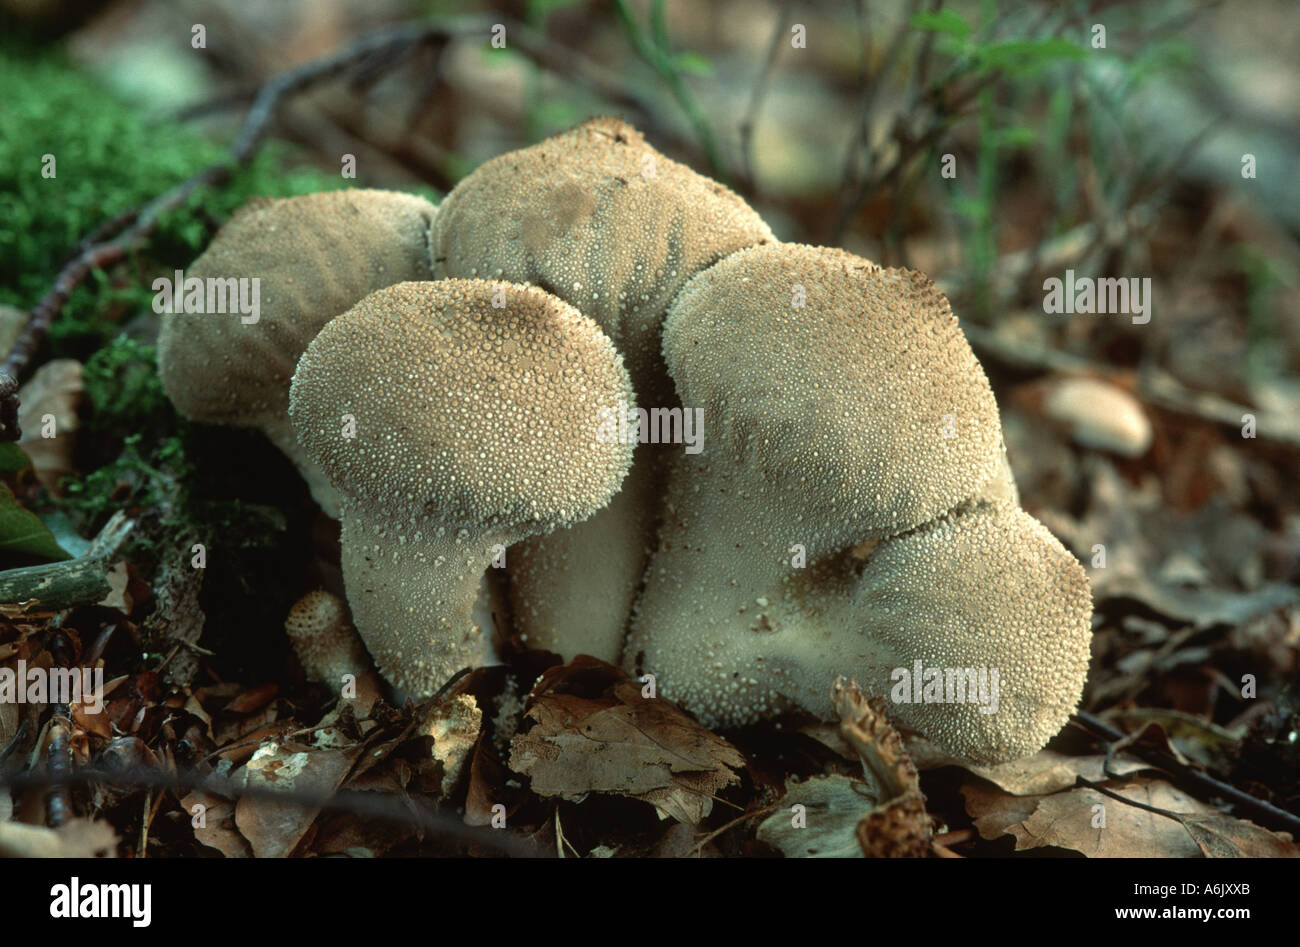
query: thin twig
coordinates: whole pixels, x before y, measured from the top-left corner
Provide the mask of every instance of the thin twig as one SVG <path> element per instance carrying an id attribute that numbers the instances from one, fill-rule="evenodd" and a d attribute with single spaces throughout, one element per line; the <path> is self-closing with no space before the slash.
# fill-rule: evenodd
<path id="1" fill-rule="evenodd" d="M 700 839 L 692 851 L 696 856 L 701 853 L 703 846 L 732 828 L 755 817 L 769 813 L 781 803 L 779 799 L 767 806 L 744 814 L 732 820 Z"/>
<path id="2" fill-rule="evenodd" d="M 691 124 L 712 174 L 725 180 L 727 175 L 708 119 L 690 91 L 668 52 L 648 36 L 629 8 L 626 0 L 614 0 L 615 8 L 636 54 L 659 74 Z M 658 31 L 661 41 L 667 41 L 666 30 L 661 21 Z"/>
<path id="3" fill-rule="evenodd" d="M 1290 448 L 1300 448 L 1300 427 L 1293 415 L 1269 412 L 1235 403 L 1215 394 L 1188 388 L 1165 371 L 1153 369 L 1141 373 L 1138 380 L 1138 394 L 1143 400 L 1164 410 L 1240 430 L 1245 414 L 1256 418 L 1255 434 L 1258 439 L 1283 445 Z M 1056 373 L 1085 375 L 1107 378 L 1118 376 L 1120 372 L 1085 358 L 1034 343 L 1013 339 L 974 325 L 963 325 L 963 330 L 973 349 L 983 357 L 989 357 L 1011 367 Z"/>
<path id="4" fill-rule="evenodd" d="M 1266 824 L 1289 832 L 1293 835 L 1300 835 L 1300 817 L 1193 768 L 1163 751 L 1139 745 L 1125 746 L 1126 751 L 1166 772 L 1175 784 L 1181 784 L 1190 791 L 1223 798 Z M 1100 741 L 1107 743 L 1122 741 L 1126 735 L 1094 716 L 1083 711 L 1072 714 L 1072 720 Z"/>

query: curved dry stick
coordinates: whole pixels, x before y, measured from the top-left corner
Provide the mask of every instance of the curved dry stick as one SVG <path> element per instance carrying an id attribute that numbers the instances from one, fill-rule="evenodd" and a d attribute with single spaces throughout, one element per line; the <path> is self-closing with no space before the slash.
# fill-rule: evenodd
<path id="1" fill-rule="evenodd" d="M 353 814 L 410 826 L 447 838 L 489 847 L 507 855 L 519 857 L 537 857 L 538 850 L 521 837 L 501 830 L 467 825 L 457 817 L 417 803 L 416 797 L 407 796 L 405 800 L 372 792 L 345 789 L 330 793 L 276 790 L 257 786 L 240 786 L 236 780 L 182 770 L 173 775 L 142 767 L 130 767 L 119 770 L 84 769 L 59 776 L 57 780 L 37 775 L 0 776 L 0 786 L 19 790 L 78 784 L 102 783 L 176 792 L 198 789 L 233 801 L 246 796 Z"/>
<path id="2" fill-rule="evenodd" d="M 1267 825 L 1271 825 L 1294 834 L 1300 833 L 1300 817 L 1180 762 L 1167 753 L 1141 746 L 1129 745 L 1123 748 L 1140 759 L 1166 772 L 1175 784 L 1180 783 L 1199 798 L 1218 795 Z M 1108 776 L 1111 751 L 1110 745 L 1125 739 L 1126 735 L 1091 714 L 1080 711 L 1072 715 L 1075 723 L 1107 747 L 1107 761 L 1106 770 Z"/>

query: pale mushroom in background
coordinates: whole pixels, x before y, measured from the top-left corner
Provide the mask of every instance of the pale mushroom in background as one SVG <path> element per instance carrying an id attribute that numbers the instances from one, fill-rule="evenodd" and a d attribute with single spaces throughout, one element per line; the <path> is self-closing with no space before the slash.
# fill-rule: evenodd
<path id="1" fill-rule="evenodd" d="M 631 463 L 632 445 L 601 438 L 602 408 L 634 399 L 621 357 L 593 321 L 539 288 L 472 280 L 403 283 L 374 293 L 324 327 L 302 356 L 291 387 L 290 414 L 302 448 L 341 493 L 341 551 L 346 592 L 356 626 L 384 677 L 415 696 L 433 693 L 459 669 L 485 663 L 491 644 L 473 613 L 485 573 L 503 547 L 580 520 L 604 506 L 618 489 Z"/>
<path id="2" fill-rule="evenodd" d="M 184 274 L 186 278 L 222 280 L 257 279 L 260 311 L 256 321 L 246 321 L 226 300 L 227 312 L 169 312 L 162 315 L 158 347 L 160 376 L 166 393 L 181 414 L 195 421 L 258 428 L 298 466 L 318 503 L 330 516 L 337 516 L 339 498 L 299 447 L 288 419 L 289 384 L 299 357 L 321 327 L 372 291 L 402 281 L 430 278 L 429 234 L 437 209 L 423 198 L 396 192 L 352 189 L 277 200 L 251 202 L 232 217 Z"/>
<path id="3" fill-rule="evenodd" d="M 1046 416 L 1067 428 L 1073 440 L 1081 446 L 1114 453 L 1126 457 L 1139 457 L 1149 449 L 1152 438 L 1151 425 L 1137 399 L 1122 389 L 1099 379 L 1079 377 L 1054 380 L 1048 384 L 1042 407 Z"/>

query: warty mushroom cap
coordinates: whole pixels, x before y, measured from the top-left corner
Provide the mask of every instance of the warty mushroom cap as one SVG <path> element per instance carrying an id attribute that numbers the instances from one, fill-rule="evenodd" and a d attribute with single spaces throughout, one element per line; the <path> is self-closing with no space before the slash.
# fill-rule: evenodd
<path id="1" fill-rule="evenodd" d="M 641 652 L 641 669 L 655 673 L 661 694 L 680 701 L 710 727 L 742 725 L 796 706 L 828 718 L 832 683 L 838 675 L 855 678 L 867 692 L 891 698 L 897 694 L 898 671 L 906 671 L 902 702 L 889 702 L 888 713 L 956 758 L 986 764 L 1033 755 L 1063 726 L 1079 700 L 1089 664 L 1091 598 L 1084 568 L 1039 522 L 1015 506 L 980 504 L 880 543 L 869 556 L 861 574 L 811 575 L 802 595 L 773 599 L 749 610 L 761 619 L 751 624 L 693 622 L 640 635 L 630 647 Z M 963 699 L 911 702 L 910 682 L 918 662 L 925 673 L 937 668 L 942 687 L 948 673 L 970 670 L 991 686 L 996 671 L 996 689 L 982 705 L 972 688 Z"/>
<path id="2" fill-rule="evenodd" d="M 181 414 L 201 422 L 261 428 L 299 467 L 328 514 L 337 515 L 337 497 L 299 449 L 288 420 L 288 391 L 297 360 L 322 326 L 372 291 L 397 282 L 430 278 L 429 240 L 436 207 L 418 196 L 379 190 L 351 189 L 251 203 L 231 218 L 185 273 L 187 278 L 259 279 L 260 319 L 245 324 L 238 313 L 163 313 L 159 338 L 159 370 L 164 389 Z"/>
<path id="3" fill-rule="evenodd" d="M 654 378 L 662 379 L 658 332 L 669 303 L 691 276 L 736 250 L 776 240 L 767 225 L 736 193 L 655 151 L 635 128 L 615 118 L 596 118 L 532 146 L 490 159 L 457 184 L 440 206 L 440 216 L 432 235 L 436 275 L 529 282 L 548 290 L 595 320 L 623 353 L 636 388 L 644 401 L 656 393 L 649 388 Z"/>
<path id="4" fill-rule="evenodd" d="M 800 680 L 806 706 L 815 688 L 828 693 L 834 665 L 854 667 L 860 683 L 874 692 L 890 694 L 894 669 L 930 668 L 997 672 L 997 696 L 993 704 L 936 702 L 892 703 L 890 713 L 957 758 L 991 764 L 1032 755 L 1063 727 L 1079 702 L 1089 665 L 1092 604 L 1089 584 L 1083 567 L 1041 523 L 1018 507 L 979 505 L 880 544 L 866 564 L 845 618 L 869 645 L 854 641 L 852 636 L 832 635 L 830 652 L 811 653 L 797 644 L 788 678 Z M 772 662 L 779 670 L 786 661 L 780 646 Z"/>
<path id="5" fill-rule="evenodd" d="M 704 451 L 745 468 L 757 508 L 800 531 L 812 557 L 834 552 L 850 544 L 911 529 L 969 498 L 1001 472 L 1003 454 L 1000 423 L 994 397 L 945 297 L 928 278 L 912 271 L 885 268 L 841 250 L 781 243 L 740 251 L 694 278 L 676 299 L 665 324 L 664 353 L 683 405 L 702 408 L 710 435 Z"/>
<path id="6" fill-rule="evenodd" d="M 637 130 L 616 118 L 596 118 L 538 144 L 491 159 L 458 183 L 441 206 L 434 232 L 435 274 L 534 283 L 567 301 L 598 323 L 623 354 L 641 405 L 671 407 L 675 398 L 660 355 L 660 327 L 670 301 L 691 276 L 737 249 L 775 240 L 767 225 L 736 193 L 655 151 Z M 655 515 L 652 502 L 662 488 L 662 465 L 653 446 L 641 447 L 623 497 L 580 525 L 531 539 L 510 555 L 510 594 L 518 626 L 529 642 L 570 656 L 582 652 L 617 661 L 628 613 L 642 573 Z"/>
<path id="7" fill-rule="evenodd" d="M 632 445 L 600 438 L 602 409 L 634 398 L 620 356 L 594 322 L 538 288 L 470 280 L 404 283 L 375 292 L 324 328 L 301 357 L 291 388 L 290 415 L 303 448 L 343 495 L 341 544 L 345 584 L 357 627 L 383 674 L 406 691 L 430 693 L 459 668 L 482 661 L 485 643 L 472 611 L 483 577 L 499 547 L 581 520 L 603 506 L 618 488 L 631 462 Z M 355 437 L 343 437 L 345 414 L 355 422 Z"/>

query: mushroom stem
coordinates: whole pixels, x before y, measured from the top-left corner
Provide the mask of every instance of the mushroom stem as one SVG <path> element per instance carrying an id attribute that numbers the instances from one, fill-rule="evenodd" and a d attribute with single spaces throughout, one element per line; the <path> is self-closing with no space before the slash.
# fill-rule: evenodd
<path id="1" fill-rule="evenodd" d="M 636 452 L 633 465 L 620 491 L 592 518 L 546 535 L 534 536 L 508 551 L 511 608 L 528 647 L 554 651 L 569 660 L 582 653 L 614 664 L 621 656 L 628 621 L 648 556 L 646 538 L 652 534 L 655 519 L 654 508 L 663 486 L 662 465 L 644 445 Z"/>
<path id="2" fill-rule="evenodd" d="M 417 696 L 435 692 L 456 670 L 483 663 L 490 639 L 476 614 L 486 572 L 510 544 L 574 524 L 602 508 L 615 495 L 631 464 L 633 445 L 606 436 L 602 420 L 606 406 L 635 401 L 621 358 L 596 324 L 563 302 L 535 287 L 470 280 L 404 283 L 373 293 L 324 328 L 299 360 L 290 391 L 290 414 L 300 443 L 343 496 L 340 543 L 345 586 L 358 629 L 386 677 Z M 356 429 L 343 434 L 337 419 L 351 415 Z"/>
<path id="3" fill-rule="evenodd" d="M 749 723 L 785 705 L 764 669 L 768 642 L 793 622 L 798 625 L 802 587 L 796 562 L 814 562 L 824 551 L 811 536 L 792 530 L 772 531 L 769 517 L 737 515 L 739 508 L 759 509 L 780 499 L 738 477 L 732 460 L 704 461 L 703 455 L 681 455 L 671 474 L 658 548 L 650 561 L 624 652 L 624 664 L 657 675 L 660 691 L 692 709 L 706 725 Z M 675 634 L 661 634 L 659 629 L 675 629 Z"/>
<path id="4" fill-rule="evenodd" d="M 341 547 L 344 584 L 357 628 L 382 675 L 398 687 L 417 696 L 434 693 L 460 669 L 494 663 L 490 627 L 485 628 L 479 604 L 484 574 L 492 565 L 494 545 L 506 546 L 522 537 L 512 533 L 469 534 L 466 530 L 455 531 L 412 515 L 399 527 L 391 511 L 374 510 L 354 501 L 345 501 L 342 513 Z"/>

